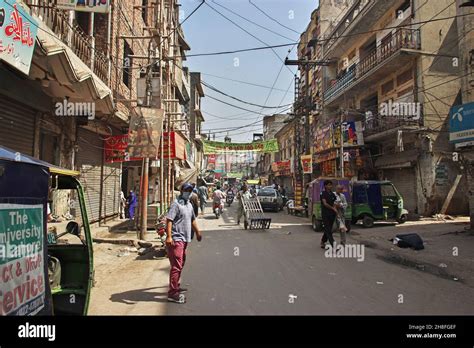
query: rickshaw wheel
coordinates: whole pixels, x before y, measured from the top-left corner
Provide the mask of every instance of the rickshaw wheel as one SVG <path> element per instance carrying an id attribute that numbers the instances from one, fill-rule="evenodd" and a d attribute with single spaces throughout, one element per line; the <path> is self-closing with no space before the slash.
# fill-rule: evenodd
<path id="1" fill-rule="evenodd" d="M 374 225 L 374 220 L 371 216 L 367 215 L 365 215 L 362 220 L 363 226 L 366 228 L 372 228 Z"/>
<path id="2" fill-rule="evenodd" d="M 397 220 L 398 223 L 401 224 L 405 223 L 407 220 L 407 215 L 405 214 L 403 215 L 398 219 Z"/>

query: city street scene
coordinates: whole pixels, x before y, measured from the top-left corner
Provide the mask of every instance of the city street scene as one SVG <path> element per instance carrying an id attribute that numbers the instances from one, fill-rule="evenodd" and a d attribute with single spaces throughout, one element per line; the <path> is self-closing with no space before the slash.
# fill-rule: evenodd
<path id="1" fill-rule="evenodd" d="M 474 0 L 0 0 L 0 316 L 50 315 L 103 316 L 296 315 L 474 315 Z M 456 336 L 443 326 L 446 339 Z"/>

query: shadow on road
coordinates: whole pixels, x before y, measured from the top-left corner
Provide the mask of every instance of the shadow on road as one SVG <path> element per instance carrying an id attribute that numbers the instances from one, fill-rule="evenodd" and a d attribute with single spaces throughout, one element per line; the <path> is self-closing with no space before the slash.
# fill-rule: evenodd
<path id="1" fill-rule="evenodd" d="M 138 302 L 167 302 L 167 291 L 163 292 L 152 292 L 148 290 L 163 288 L 168 288 L 165 286 L 160 287 L 155 287 L 133 290 L 115 294 L 111 294 L 110 301 L 132 305 Z"/>

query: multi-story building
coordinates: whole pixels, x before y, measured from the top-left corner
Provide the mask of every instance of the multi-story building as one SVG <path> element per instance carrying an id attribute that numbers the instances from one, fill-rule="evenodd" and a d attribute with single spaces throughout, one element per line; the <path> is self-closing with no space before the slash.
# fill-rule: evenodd
<path id="1" fill-rule="evenodd" d="M 168 112 L 164 130 L 181 132 L 185 139 L 188 126 L 186 120 L 179 120 L 183 115 L 179 106 L 185 103 L 180 94 L 182 83 L 182 62 L 185 58 L 184 51 L 189 49 L 181 30 L 174 30 L 178 25 L 179 7 L 176 0 L 161 0 L 153 2 L 145 0 L 108 0 L 106 5 L 96 4 L 96 6 L 108 7 L 108 11 L 90 12 L 91 9 L 65 9 L 57 6 L 55 1 L 43 0 L 7 0 L 0 3 L 5 5 L 6 16 L 0 25 L 10 25 L 10 11 L 17 11 L 23 22 L 28 24 L 29 37 L 15 54 L 20 54 L 20 65 L 3 53 L 0 57 L 0 144 L 59 166 L 80 171 L 84 187 L 89 218 L 92 222 L 101 221 L 118 214 L 120 202 L 120 190 L 138 189 L 142 161 L 109 163 L 104 158 L 105 141 L 114 137 L 127 134 L 131 110 L 137 106 L 137 79 L 144 76 L 150 63 L 150 49 L 154 50 L 156 57 L 174 57 L 151 68 L 153 75 L 161 80 L 161 88 L 158 92 L 159 106 Z M 67 197 L 54 197 L 52 208 L 53 214 L 61 216 L 68 213 Z M 69 114 L 64 111 L 78 105 L 91 112 L 91 117 L 64 117 L 79 115 L 73 108 Z M 169 174 L 174 170 L 175 158 L 169 158 L 165 171 Z M 169 198 L 172 185 L 170 181 L 165 183 Z M 20 36 L 27 32 L 16 31 Z"/>
<path id="2" fill-rule="evenodd" d="M 278 143 L 279 152 L 271 155 L 274 160 L 271 164 L 271 172 L 270 183 L 277 183 L 281 186 L 284 187 L 287 193 L 288 197 L 294 198 L 297 191 L 295 181 L 299 178 L 295 177 L 296 169 L 295 165 L 297 161 L 296 143 L 294 141 L 297 130 L 296 125 L 297 121 L 294 119 L 285 123 L 283 127 L 276 132 L 274 136 Z"/>
<path id="3" fill-rule="evenodd" d="M 314 136 L 318 162 L 318 175 L 337 175 L 344 172 L 345 177 L 387 179 L 393 182 L 404 197 L 405 205 L 411 213 L 429 215 L 439 211 L 459 171 L 450 157 L 454 147 L 448 143 L 447 128 L 450 107 L 456 104 L 460 88 L 459 67 L 453 58 L 458 56 L 458 35 L 456 27 L 456 4 L 447 0 L 425 2 L 414 0 L 380 1 L 357 0 L 353 2 L 327 30 L 320 35 L 324 60 L 332 64 L 323 68 L 322 95 L 323 112 L 318 118 Z M 448 213 L 465 213 L 467 204 L 465 195 L 459 190 L 454 196 Z M 344 124 L 343 136 L 345 157 L 343 172 L 340 162 L 341 120 Z M 333 2 L 321 0 L 322 5 Z M 326 19 L 320 13 L 321 23 Z"/>
<path id="4" fill-rule="evenodd" d="M 263 140 L 270 140 L 275 138 L 275 134 L 283 127 L 286 125 L 285 121 L 289 118 L 288 114 L 273 114 L 275 115 L 264 116 L 263 121 Z M 260 179 L 263 184 L 269 184 L 273 182 L 272 163 L 274 163 L 276 154 L 274 153 L 267 153 L 263 154 L 257 155 L 257 167 L 256 171 Z"/>

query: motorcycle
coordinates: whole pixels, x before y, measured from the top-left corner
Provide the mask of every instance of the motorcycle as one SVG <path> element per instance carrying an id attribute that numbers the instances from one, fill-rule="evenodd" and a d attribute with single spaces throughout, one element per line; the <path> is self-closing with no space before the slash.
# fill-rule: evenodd
<path id="1" fill-rule="evenodd" d="M 213 211 L 216 216 L 217 219 L 219 219 L 219 218 L 222 213 L 222 207 L 221 203 L 213 203 Z"/>
<path id="2" fill-rule="evenodd" d="M 228 206 L 229 207 L 230 207 L 234 200 L 234 195 L 232 191 L 230 191 L 227 193 L 226 202 Z"/>

